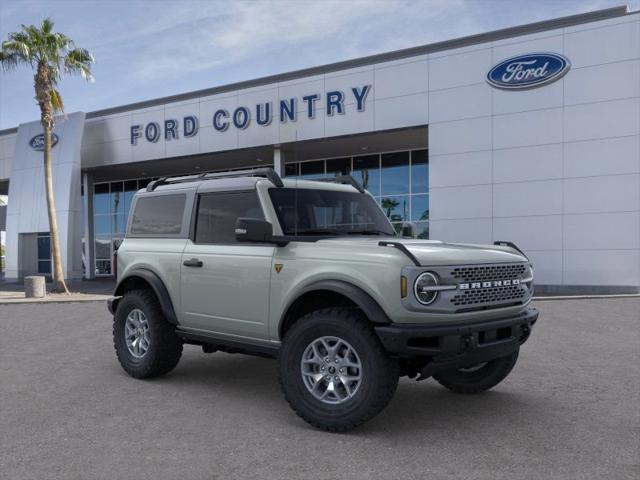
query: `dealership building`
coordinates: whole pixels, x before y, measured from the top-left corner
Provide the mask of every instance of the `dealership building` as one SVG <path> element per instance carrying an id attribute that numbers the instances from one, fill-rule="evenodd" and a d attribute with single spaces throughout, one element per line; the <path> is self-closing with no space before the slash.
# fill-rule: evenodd
<path id="1" fill-rule="evenodd" d="M 132 195 L 151 179 L 173 175 L 272 166 L 284 177 L 317 178 L 349 173 L 364 184 L 396 226 L 413 221 L 417 237 L 443 241 L 489 244 L 497 240 L 512 241 L 525 251 L 535 266 L 537 284 L 550 290 L 636 293 L 640 286 L 640 13 L 617 7 L 312 68 L 98 111 L 70 113 L 56 124 L 54 142 L 54 186 L 64 270 L 69 278 L 111 276 L 114 243 L 123 238 Z M 36 120 L 0 132 L 0 195 L 8 195 L 8 205 L 0 211 L 0 229 L 6 231 L 6 280 L 52 271 L 43 173 L 41 127 Z"/>

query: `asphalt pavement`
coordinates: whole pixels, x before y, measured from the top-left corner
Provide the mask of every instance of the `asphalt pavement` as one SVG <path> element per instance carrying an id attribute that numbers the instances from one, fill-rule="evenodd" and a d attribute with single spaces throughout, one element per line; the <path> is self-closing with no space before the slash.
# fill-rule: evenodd
<path id="1" fill-rule="evenodd" d="M 113 353 L 110 317 L 103 303 L 0 305 L 0 478 L 5 479 L 341 479 L 597 479 L 638 479 L 640 475 L 640 298 L 535 301 L 542 314 L 510 377 L 492 391 L 472 397 L 452 394 L 431 380 L 420 382 L 403 379 L 392 402 L 382 414 L 359 429 L 346 434 L 329 434 L 308 426 L 290 410 L 279 391 L 274 360 L 219 353 L 205 355 L 198 347 L 188 346 L 178 367 L 169 376 L 151 381 L 133 380 L 122 371 Z"/>

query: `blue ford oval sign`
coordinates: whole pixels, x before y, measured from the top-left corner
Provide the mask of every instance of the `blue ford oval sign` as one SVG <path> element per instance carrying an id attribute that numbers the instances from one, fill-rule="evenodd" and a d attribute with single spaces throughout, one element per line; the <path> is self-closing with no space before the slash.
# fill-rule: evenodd
<path id="1" fill-rule="evenodd" d="M 31 138 L 29 144 L 34 150 L 39 151 L 44 151 L 45 145 L 44 138 L 44 134 L 38 134 Z M 52 133 L 52 140 L 51 144 L 52 148 L 58 143 L 59 137 L 54 133 Z"/>
<path id="2" fill-rule="evenodd" d="M 552 82 L 560 78 L 567 73 L 570 67 L 570 63 L 568 59 L 560 54 L 550 53 L 533 53 L 518 56 L 507 59 L 498 64 L 491 69 L 487 75 L 487 82 L 496 88 L 512 90 L 535 88 Z"/>

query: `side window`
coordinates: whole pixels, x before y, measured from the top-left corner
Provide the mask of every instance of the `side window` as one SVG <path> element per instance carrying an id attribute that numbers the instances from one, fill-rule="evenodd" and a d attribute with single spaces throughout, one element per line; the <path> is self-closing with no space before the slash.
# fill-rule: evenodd
<path id="1" fill-rule="evenodd" d="M 195 232 L 195 243 L 208 243 L 227 244 L 236 243 L 235 232 L 235 225 L 238 217 L 243 217 L 264 219 L 264 215 L 255 191 L 249 192 L 232 192 L 226 193 L 204 194 L 199 198 Z"/>
<path id="2" fill-rule="evenodd" d="M 158 195 L 141 197 L 136 202 L 131 224 L 130 233 L 134 235 L 179 235 L 181 232 L 186 198 L 186 194 L 170 194 L 168 195 Z"/>

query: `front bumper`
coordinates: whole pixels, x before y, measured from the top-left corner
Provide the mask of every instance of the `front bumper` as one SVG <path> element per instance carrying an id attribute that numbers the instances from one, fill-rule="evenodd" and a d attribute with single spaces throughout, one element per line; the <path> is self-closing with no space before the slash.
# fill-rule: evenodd
<path id="1" fill-rule="evenodd" d="M 539 314 L 535 308 L 529 308 L 517 315 L 483 322 L 450 325 L 406 325 L 394 324 L 375 327 L 376 332 L 386 350 L 390 353 L 402 358 L 421 358 L 427 361 L 426 367 L 422 370 L 422 379 L 440 371 L 457 368 L 463 368 L 512 354 L 527 340 Z"/>

